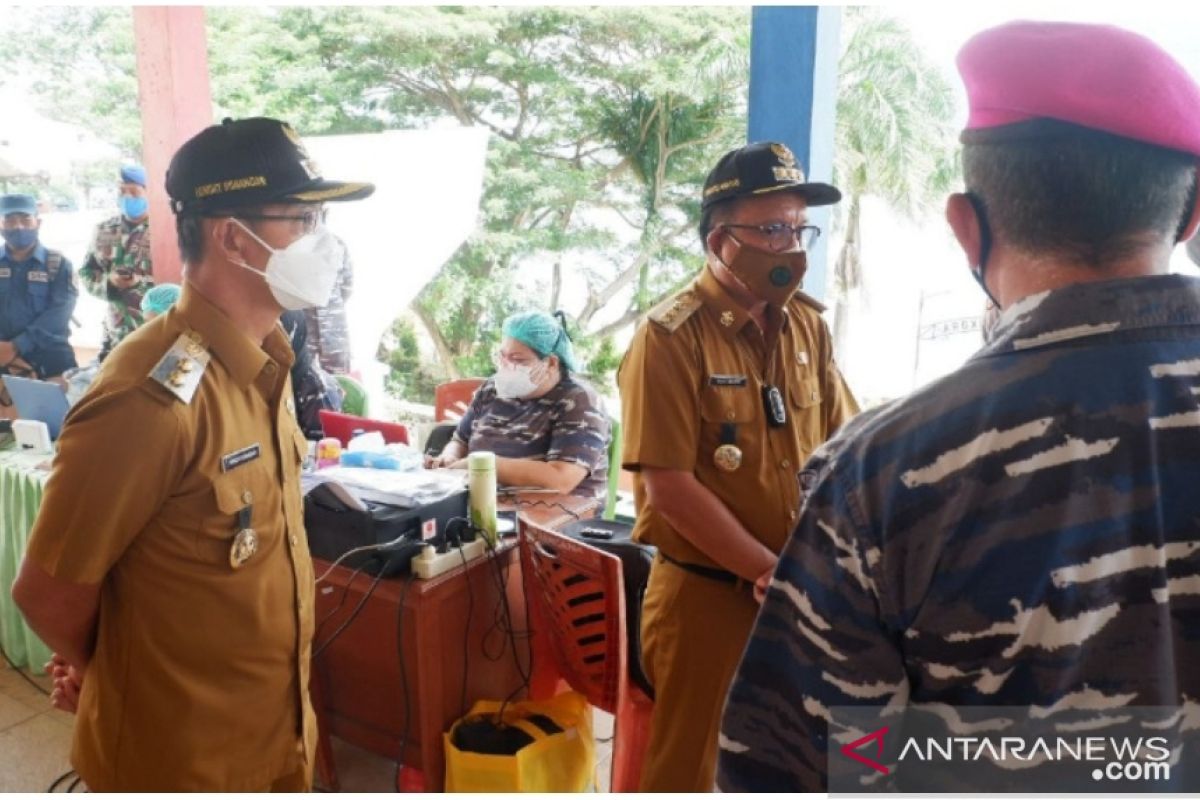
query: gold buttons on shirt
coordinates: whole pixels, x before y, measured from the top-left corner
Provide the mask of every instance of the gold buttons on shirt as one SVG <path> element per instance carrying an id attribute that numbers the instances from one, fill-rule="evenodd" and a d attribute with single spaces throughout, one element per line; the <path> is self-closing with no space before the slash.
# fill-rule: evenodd
<path id="1" fill-rule="evenodd" d="M 780 463 L 781 468 L 788 469 L 791 465 L 790 459 L 784 458 Z"/>
<path id="2" fill-rule="evenodd" d="M 251 504 L 253 500 L 253 496 L 251 491 L 245 490 L 242 495 L 242 501 L 247 504 Z"/>
<path id="3" fill-rule="evenodd" d="M 276 371 L 277 368 L 275 362 L 268 362 L 264 368 L 265 372 L 270 375 L 273 375 Z"/>

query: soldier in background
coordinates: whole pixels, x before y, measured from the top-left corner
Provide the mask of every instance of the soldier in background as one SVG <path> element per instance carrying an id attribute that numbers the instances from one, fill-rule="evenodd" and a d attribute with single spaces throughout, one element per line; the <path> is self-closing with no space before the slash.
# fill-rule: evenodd
<path id="1" fill-rule="evenodd" d="M 145 293 L 154 286 L 151 261 L 148 204 L 145 169 L 138 164 L 120 168 L 119 203 L 121 213 L 103 221 L 98 225 L 79 273 L 81 281 L 88 292 L 99 299 L 107 301 L 108 309 L 104 325 L 104 339 L 98 360 L 103 361 L 115 346 L 143 323 L 141 304 Z"/>
<path id="2" fill-rule="evenodd" d="M 957 58 L 972 110 L 962 139 L 966 192 L 950 196 L 946 216 L 976 278 L 1004 310 L 990 342 L 961 369 L 903 400 L 855 419 L 806 466 L 806 506 L 782 556 L 730 693 L 723 721 L 718 786 L 725 791 L 825 791 L 829 761 L 838 756 L 830 710 L 840 706 L 899 707 L 935 703 L 950 716 L 961 706 L 1037 707 L 1043 714 L 1151 705 L 1175 710 L 1200 697 L 1200 643 L 1195 622 L 1200 611 L 1200 494 L 1195 489 L 1200 460 L 1200 280 L 1167 273 L 1172 248 L 1200 226 L 1196 179 L 1200 150 L 1200 89 L 1181 66 L 1149 40 L 1112 26 L 1017 22 L 979 33 Z"/>
<path id="3" fill-rule="evenodd" d="M 350 373 L 351 363 L 348 324 L 345 305 L 353 291 L 353 266 L 344 241 L 335 236 L 342 249 L 343 257 L 335 285 L 328 303 L 322 307 L 306 309 L 304 313 L 307 330 L 304 338 L 305 346 L 312 359 L 316 360 L 322 370 L 333 375 L 344 375 Z"/>

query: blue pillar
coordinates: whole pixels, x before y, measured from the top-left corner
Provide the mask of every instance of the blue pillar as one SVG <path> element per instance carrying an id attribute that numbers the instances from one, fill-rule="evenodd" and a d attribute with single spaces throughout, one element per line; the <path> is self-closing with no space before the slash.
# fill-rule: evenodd
<path id="1" fill-rule="evenodd" d="M 832 180 L 835 118 L 837 91 L 837 61 L 839 53 L 840 8 L 811 6 L 762 6 L 752 8 L 752 21 L 748 141 L 779 140 L 791 148 L 804 168 L 809 180 L 828 182 Z M 822 235 L 810 256 L 804 291 L 820 300 L 825 295 L 831 210 L 827 207 L 809 211 L 810 222 L 821 227 Z"/>

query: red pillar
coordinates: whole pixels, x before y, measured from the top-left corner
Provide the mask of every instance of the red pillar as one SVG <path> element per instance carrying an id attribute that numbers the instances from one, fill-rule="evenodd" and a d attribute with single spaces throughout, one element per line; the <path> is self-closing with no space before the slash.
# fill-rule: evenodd
<path id="1" fill-rule="evenodd" d="M 143 123 L 143 157 L 147 175 L 150 210 L 153 273 L 157 282 L 180 282 L 182 267 L 177 248 L 174 221 L 165 189 L 165 175 L 172 155 L 183 142 L 212 122 L 212 106 L 207 60 L 204 7 L 164 6 L 133 6 L 140 111 Z"/>

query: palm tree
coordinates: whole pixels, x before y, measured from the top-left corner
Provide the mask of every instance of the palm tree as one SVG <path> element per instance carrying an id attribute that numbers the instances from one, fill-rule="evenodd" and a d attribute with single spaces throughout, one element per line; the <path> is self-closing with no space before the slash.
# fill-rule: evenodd
<path id="1" fill-rule="evenodd" d="M 844 369 L 850 298 L 862 284 L 860 245 L 861 199 L 868 194 L 879 197 L 907 218 L 916 219 L 928 213 L 945 195 L 957 175 L 956 148 L 951 123 L 954 112 L 954 95 L 944 75 L 921 53 L 907 28 L 875 7 L 849 7 L 843 18 L 844 47 L 840 58 L 835 143 L 834 180 L 846 199 L 839 206 L 834 226 L 845 232 L 843 243 L 835 261 L 833 294 L 835 298 L 834 347 L 839 361 Z"/>

